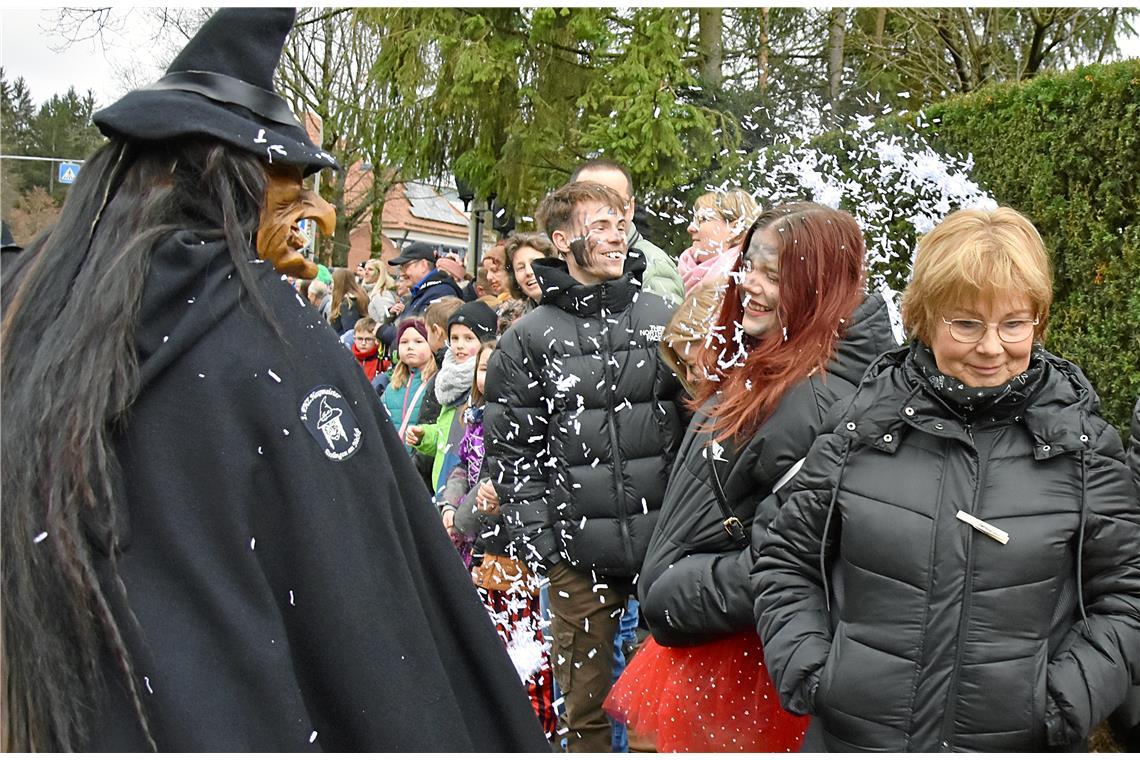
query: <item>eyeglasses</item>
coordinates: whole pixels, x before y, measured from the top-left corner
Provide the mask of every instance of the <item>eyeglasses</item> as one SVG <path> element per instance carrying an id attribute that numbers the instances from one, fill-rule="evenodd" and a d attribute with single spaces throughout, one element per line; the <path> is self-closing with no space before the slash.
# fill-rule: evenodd
<path id="1" fill-rule="evenodd" d="M 994 323 L 971 319 L 962 319 L 948 320 L 943 317 L 943 322 L 947 325 L 951 336 L 956 342 L 972 344 L 982 341 L 990 326 L 995 327 L 1000 340 L 1005 343 L 1015 343 L 1020 342 L 1030 337 L 1039 323 L 1039 317 L 1031 320 L 1027 319 L 1004 320 Z"/>
<path id="2" fill-rule="evenodd" d="M 355 336 L 354 339 L 356 343 L 365 344 L 365 345 L 377 342 L 377 340 L 375 337 L 367 336 Z"/>

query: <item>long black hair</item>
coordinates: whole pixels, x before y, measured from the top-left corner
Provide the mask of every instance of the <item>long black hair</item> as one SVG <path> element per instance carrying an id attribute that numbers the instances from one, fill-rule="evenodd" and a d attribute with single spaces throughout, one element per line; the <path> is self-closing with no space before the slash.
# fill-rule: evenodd
<path id="1" fill-rule="evenodd" d="M 88 159 L 68 197 L 57 224 L 27 247 L 15 271 L 4 272 L 4 317 L 0 330 L 0 393 L 3 423 L 0 462 L 3 591 L 2 658 L 4 688 L 3 747 L 4 751 L 66 751 L 82 749 L 103 687 L 101 661 L 109 655 L 130 698 L 145 738 L 155 748 L 123 633 L 135 621 L 117 619 L 110 600 L 119 595 L 119 609 L 130 610 L 115 565 L 118 536 L 114 506 L 122 497 L 114 440 L 138 391 L 138 365 L 134 337 L 151 251 L 173 232 L 188 228 L 225 237 L 245 289 L 260 312 L 269 314 L 264 298 L 253 285 L 253 246 L 266 187 L 265 170 L 257 158 L 218 143 L 189 140 L 158 144 L 111 141 Z M 104 589 L 96 572 L 96 559 L 106 550 L 111 581 Z"/>

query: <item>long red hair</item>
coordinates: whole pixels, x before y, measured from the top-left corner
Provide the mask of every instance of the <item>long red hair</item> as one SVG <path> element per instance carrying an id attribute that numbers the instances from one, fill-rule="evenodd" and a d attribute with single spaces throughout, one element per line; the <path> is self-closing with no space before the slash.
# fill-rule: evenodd
<path id="1" fill-rule="evenodd" d="M 771 414 L 787 390 L 817 371 L 824 372 L 850 317 L 864 297 L 864 238 L 852 215 L 810 202 L 785 203 L 760 215 L 747 232 L 736 268 L 741 271 L 754 235 L 762 230 L 771 229 L 779 240 L 779 325 L 756 338 L 744 334 L 741 286 L 736 276 L 730 277 L 711 341 L 701 357 L 709 377 L 698 388 L 692 403 L 695 409 L 719 392 L 712 414 L 711 429 L 718 440 L 748 438 Z"/>

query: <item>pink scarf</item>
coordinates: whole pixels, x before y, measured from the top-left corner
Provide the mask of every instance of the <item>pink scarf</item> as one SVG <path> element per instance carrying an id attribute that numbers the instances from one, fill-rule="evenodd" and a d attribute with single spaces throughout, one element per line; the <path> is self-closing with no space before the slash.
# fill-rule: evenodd
<path id="1" fill-rule="evenodd" d="M 678 264 L 678 269 L 683 281 L 686 295 L 701 285 L 714 283 L 727 278 L 735 263 L 741 251 L 741 246 L 737 245 L 699 261 L 692 247 L 688 248 L 681 254 Z"/>

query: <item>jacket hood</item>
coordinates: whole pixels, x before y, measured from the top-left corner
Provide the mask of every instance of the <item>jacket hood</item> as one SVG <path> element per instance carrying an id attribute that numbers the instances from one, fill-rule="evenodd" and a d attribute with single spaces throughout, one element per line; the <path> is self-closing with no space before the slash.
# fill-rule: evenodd
<path id="1" fill-rule="evenodd" d="M 627 255 L 622 276 L 616 279 L 591 285 L 585 285 L 572 277 L 564 260 L 548 257 L 535 260 L 531 265 L 542 292 L 541 305 L 550 304 L 577 316 L 594 316 L 602 311 L 615 312 L 623 310 L 630 305 L 641 290 L 643 274 L 646 268 L 645 256 L 639 255 Z"/>
<path id="2" fill-rule="evenodd" d="M 224 238 L 208 237 L 192 231 L 179 231 L 160 243 L 153 252 L 141 303 L 135 338 L 139 364 L 139 391 L 206 335 L 224 315 L 237 306 L 239 290 L 230 279 L 235 272 Z M 272 276 L 272 266 L 252 259 L 249 265 L 262 276 Z"/>
<path id="3" fill-rule="evenodd" d="M 857 387 L 867 368 L 879 355 L 897 348 L 903 343 L 901 320 L 897 318 L 898 311 L 893 299 L 893 293 L 886 291 L 878 291 L 867 295 L 848 320 L 845 332 L 836 347 L 835 354 L 827 368 L 828 373 L 835 374 Z"/>

